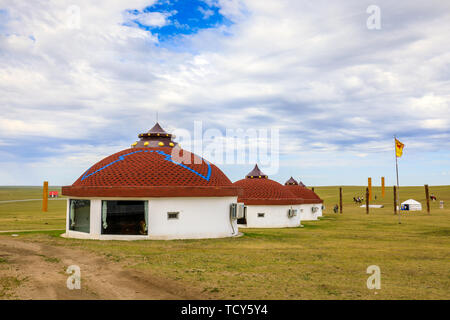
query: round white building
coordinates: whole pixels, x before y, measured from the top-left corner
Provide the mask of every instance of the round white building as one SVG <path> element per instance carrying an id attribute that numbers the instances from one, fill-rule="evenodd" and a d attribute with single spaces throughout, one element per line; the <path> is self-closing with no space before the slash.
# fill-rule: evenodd
<path id="1" fill-rule="evenodd" d="M 62 194 L 68 197 L 67 206 L 66 233 L 62 236 L 73 238 L 115 240 L 168 239 L 185 239 L 229 237 L 238 235 L 238 229 L 235 217 L 230 214 L 230 208 L 236 205 L 240 189 L 233 185 L 223 172 L 213 164 L 179 147 L 170 133 L 165 132 L 158 123 L 150 131 L 139 135 L 140 140 L 132 144 L 132 148 L 126 149 L 105 158 L 92 166 L 70 186 L 62 187 Z"/>
<path id="2" fill-rule="evenodd" d="M 244 205 L 244 216 L 238 219 L 238 226 L 241 228 L 273 228 L 296 227 L 300 226 L 301 218 L 297 209 L 299 205 L 304 203 L 303 199 L 292 194 L 279 183 L 268 178 L 256 165 L 254 169 L 246 175 L 245 179 L 237 181 L 232 185 L 243 188 L 243 194 L 238 198 L 238 202 Z"/>
<path id="3" fill-rule="evenodd" d="M 323 200 L 314 192 L 306 187 L 302 182 L 298 183 L 296 180 L 291 177 L 285 184 L 284 188 L 290 192 L 294 195 L 303 199 L 305 202 L 297 207 L 299 213 L 302 221 L 318 220 L 318 217 L 321 217 L 323 214 Z"/>

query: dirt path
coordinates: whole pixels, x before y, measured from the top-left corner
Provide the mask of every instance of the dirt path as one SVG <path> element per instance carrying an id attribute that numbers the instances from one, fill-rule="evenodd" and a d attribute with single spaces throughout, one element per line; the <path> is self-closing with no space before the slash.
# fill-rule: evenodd
<path id="1" fill-rule="evenodd" d="M 169 280 L 157 278 L 149 274 L 134 270 L 126 269 L 121 265 L 89 252 L 71 248 L 49 246 L 44 244 L 0 237 L 0 299 L 150 299 L 191 299 L 202 298 L 191 290 Z M 81 270 L 81 290 L 68 290 L 66 283 L 69 275 L 64 272 L 69 265 L 78 265 Z"/>

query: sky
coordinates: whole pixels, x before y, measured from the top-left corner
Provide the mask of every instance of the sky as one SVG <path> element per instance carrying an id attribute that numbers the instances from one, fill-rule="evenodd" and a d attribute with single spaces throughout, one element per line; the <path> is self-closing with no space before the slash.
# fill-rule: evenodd
<path id="1" fill-rule="evenodd" d="M 385 176 L 387 185 L 395 184 L 394 134 L 405 144 L 404 154 L 399 160 L 400 185 L 450 185 L 450 1 L 388 0 L 305 1 L 215 0 L 97 0 L 48 0 L 44 1 L 0 0 L 0 185 L 41 185 L 45 179 L 52 185 L 70 185 L 92 165 L 106 156 L 129 147 L 139 134 L 150 129 L 157 119 L 166 130 L 193 132 L 196 122 L 201 121 L 203 130 L 215 130 L 222 134 L 234 129 L 277 130 L 279 134 L 279 153 L 278 170 L 270 170 L 270 178 L 283 182 L 292 176 L 308 185 L 365 185 L 369 176 L 379 186 L 381 176 Z M 255 163 L 229 164 L 218 164 L 232 181 L 243 178 Z M 379 28 L 367 27 L 374 12 L 367 8 L 372 5 L 379 7 Z"/>

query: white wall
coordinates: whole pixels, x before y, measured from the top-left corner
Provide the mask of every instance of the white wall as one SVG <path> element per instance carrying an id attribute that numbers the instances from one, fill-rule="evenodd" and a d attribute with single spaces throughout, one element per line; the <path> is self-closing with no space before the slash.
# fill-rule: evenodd
<path id="1" fill-rule="evenodd" d="M 106 198 L 102 200 L 149 200 L 148 235 L 101 235 L 101 198 L 91 199 L 90 234 L 86 233 L 69 230 L 67 221 L 65 238 L 66 237 L 89 239 L 118 240 L 167 239 L 190 239 L 213 238 L 228 237 L 238 235 L 238 229 L 236 220 L 230 221 L 230 203 L 237 203 L 237 197 L 175 197 L 171 198 L 138 198 L 134 199 Z M 179 219 L 167 220 L 167 212 L 179 212 Z M 67 209 L 67 220 L 69 219 L 69 209 Z"/>
<path id="2" fill-rule="evenodd" d="M 304 204 L 298 205 L 298 210 L 300 214 L 301 220 L 302 221 L 307 221 L 318 220 L 318 217 L 320 217 L 323 215 L 322 208 L 323 203 L 318 203 L 320 204 Z M 312 213 L 312 209 L 314 207 L 318 208 L 316 212 Z"/>
<path id="3" fill-rule="evenodd" d="M 91 212 L 90 219 L 90 234 L 98 237 L 101 233 L 101 225 L 102 223 L 101 218 L 102 204 L 102 200 L 97 199 L 93 199 L 92 201 L 91 199 L 91 203 L 90 214 Z"/>
<path id="4" fill-rule="evenodd" d="M 237 202 L 237 197 L 204 197 L 200 198 L 196 197 L 179 197 L 175 198 L 155 198 L 150 200 L 149 205 L 149 236 L 155 239 L 208 238 L 227 237 L 237 235 L 238 231 L 236 220 L 230 221 L 230 204 Z M 176 212 L 179 211 L 179 219 L 167 220 L 167 212 Z"/>
<path id="5" fill-rule="evenodd" d="M 299 212 L 298 211 L 297 216 L 290 218 L 288 216 L 288 210 L 291 208 L 296 209 L 296 206 L 286 205 L 247 205 L 247 225 L 239 225 L 240 228 L 276 228 L 293 227 L 297 227 L 300 225 L 301 219 Z M 264 217 L 258 217 L 258 213 L 265 213 Z"/>

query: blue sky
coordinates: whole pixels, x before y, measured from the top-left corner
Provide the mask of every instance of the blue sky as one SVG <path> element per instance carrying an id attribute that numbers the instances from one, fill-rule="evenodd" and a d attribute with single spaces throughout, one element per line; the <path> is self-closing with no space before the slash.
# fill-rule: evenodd
<path id="1" fill-rule="evenodd" d="M 217 129 L 224 134 L 227 129 L 249 128 L 264 129 L 277 128 L 280 133 L 280 169 L 270 177 L 282 182 L 293 176 L 308 185 L 363 185 L 371 175 L 376 185 L 384 175 L 389 186 L 395 183 L 395 170 L 391 138 L 395 135 L 406 145 L 404 156 L 399 160 L 400 182 L 405 185 L 450 184 L 450 42 L 450 3 L 443 1 L 377 1 L 381 14 L 381 30 L 369 30 L 365 24 L 369 14 L 365 11 L 372 1 L 351 0 L 343 2 L 316 1 L 200 0 L 182 1 L 128 0 L 99 0 L 94 7 L 88 0 L 20 3 L 10 0 L 0 3 L 0 185 L 39 185 L 45 179 L 54 185 L 69 185 L 94 163 L 108 155 L 126 148 L 143 132 L 153 126 L 157 112 L 162 125 L 169 130 L 184 129 L 192 132 L 195 121 L 202 121 L 204 129 Z M 254 165 L 249 163 L 241 165 L 219 165 L 232 181 L 242 178 Z"/>
<path id="2" fill-rule="evenodd" d="M 159 1 L 141 10 L 135 9 L 126 11 L 136 18 L 131 17 L 131 22 L 125 23 L 125 25 L 130 25 L 134 22 L 141 29 L 149 31 L 158 36 L 159 43 L 163 44 L 168 41 L 175 40 L 182 35 L 189 35 L 194 34 L 203 29 L 216 28 L 222 25 L 229 26 L 232 22 L 219 12 L 220 6 L 215 2 L 211 1 L 189 0 L 185 1 L 179 0 L 174 0 L 170 1 Z M 162 20 L 153 20 L 153 23 L 149 23 L 150 20 L 140 19 L 141 16 L 148 14 L 154 17 L 156 13 L 164 16 L 164 23 L 161 23 Z"/>

